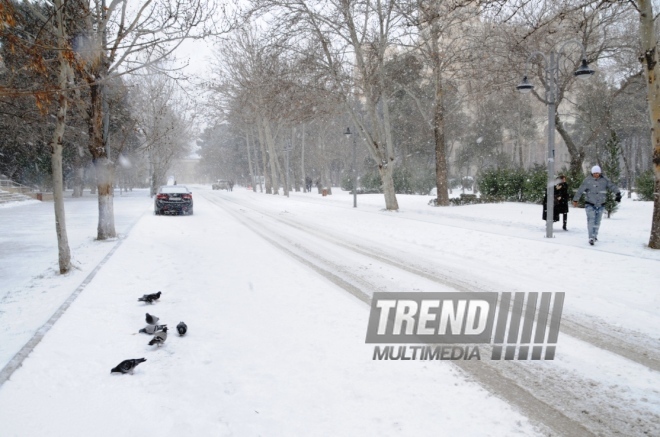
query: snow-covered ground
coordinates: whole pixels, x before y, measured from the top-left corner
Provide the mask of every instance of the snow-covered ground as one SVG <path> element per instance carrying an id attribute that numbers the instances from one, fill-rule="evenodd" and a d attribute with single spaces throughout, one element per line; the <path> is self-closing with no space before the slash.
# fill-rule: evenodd
<path id="1" fill-rule="evenodd" d="M 555 238 L 546 240 L 540 205 L 509 203 L 442 208 L 428 207 L 428 196 L 398 196 L 400 212 L 384 212 L 382 195 L 359 195 L 356 210 L 349 194 L 336 188 L 325 198 L 315 193 L 291 193 L 291 197 L 271 196 L 236 187 L 233 192 L 213 191 L 207 186 L 194 186 L 195 216 L 153 216 L 152 201 L 143 189 L 115 196 L 116 241 L 96 242 L 97 198 L 66 199 L 67 228 L 76 270 L 64 276 L 57 275 L 57 252 L 52 202 L 30 202 L 0 207 L 0 364 L 7 379 L 0 379 L 0 436 L 62 435 L 233 435 L 240 436 L 343 435 L 660 435 L 660 252 L 648 249 L 652 204 L 624 199 L 617 214 L 603 221 L 597 246 L 588 246 L 584 210 L 571 209 L 567 233 L 555 224 Z M 566 299 L 555 361 L 372 361 L 373 346 L 364 343 L 370 308 L 362 301 L 376 291 L 565 291 Z M 157 315 L 172 331 L 162 347 L 148 346 L 149 336 L 141 333 L 146 312 Z M 110 369 L 126 358 L 147 358 L 131 375 L 110 374 Z M 153 305 L 137 302 L 139 296 L 160 290 L 163 296 Z M 180 320 L 188 323 L 189 333 L 180 338 L 173 329 Z M 30 351 L 13 374 L 8 369 Z"/>

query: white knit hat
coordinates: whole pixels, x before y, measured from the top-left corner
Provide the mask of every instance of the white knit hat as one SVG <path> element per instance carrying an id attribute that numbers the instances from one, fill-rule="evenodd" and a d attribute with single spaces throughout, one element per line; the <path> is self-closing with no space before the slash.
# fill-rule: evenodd
<path id="1" fill-rule="evenodd" d="M 591 172 L 592 174 L 597 173 L 601 174 L 601 168 L 597 165 L 592 167 Z"/>

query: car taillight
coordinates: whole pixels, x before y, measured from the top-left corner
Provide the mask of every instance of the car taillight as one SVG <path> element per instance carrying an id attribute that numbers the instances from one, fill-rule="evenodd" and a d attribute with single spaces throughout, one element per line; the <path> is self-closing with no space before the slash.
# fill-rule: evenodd
<path id="1" fill-rule="evenodd" d="M 192 194 L 184 194 L 183 193 L 182 198 L 188 200 L 192 200 Z"/>
<path id="2" fill-rule="evenodd" d="M 162 200 L 168 200 L 169 196 L 166 194 L 157 194 L 157 199 Z"/>

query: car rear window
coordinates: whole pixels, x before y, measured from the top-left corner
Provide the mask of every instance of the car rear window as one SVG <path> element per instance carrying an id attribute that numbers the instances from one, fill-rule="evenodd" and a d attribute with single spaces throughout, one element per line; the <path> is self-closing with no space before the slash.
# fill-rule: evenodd
<path id="1" fill-rule="evenodd" d="M 169 186 L 165 187 L 162 187 L 160 190 L 161 193 L 187 193 L 189 192 L 186 187 L 180 186 Z"/>

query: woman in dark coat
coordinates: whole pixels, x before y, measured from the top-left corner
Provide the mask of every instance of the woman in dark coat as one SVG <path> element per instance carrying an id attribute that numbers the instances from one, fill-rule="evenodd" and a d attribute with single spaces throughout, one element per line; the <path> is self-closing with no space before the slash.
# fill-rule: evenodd
<path id="1" fill-rule="evenodd" d="M 559 215 L 563 213 L 563 229 L 566 230 L 569 198 L 568 189 L 568 185 L 566 182 L 566 178 L 563 174 L 559 176 L 559 182 L 554 187 L 553 223 L 559 221 Z M 547 215 L 547 195 L 545 195 L 543 201 L 543 211 L 542 218 L 545 222 Z"/>
<path id="2" fill-rule="evenodd" d="M 569 194 L 568 185 L 566 181 L 566 176 L 560 174 L 559 178 L 561 182 L 555 185 L 554 190 L 555 200 L 554 209 L 554 213 L 556 216 L 558 222 L 558 215 L 563 213 L 563 230 L 567 231 L 567 215 L 569 211 Z"/>
<path id="3" fill-rule="evenodd" d="M 543 200 L 543 207 L 542 220 L 545 221 L 547 220 L 547 194 L 545 194 Z M 556 201 L 556 197 L 555 195 L 555 200 L 553 212 L 553 222 L 555 222 L 559 221 L 559 215 Z M 556 187 L 555 189 L 555 194 L 556 192 Z"/>

